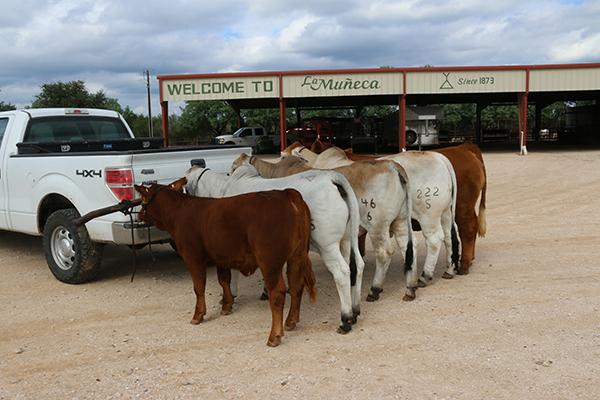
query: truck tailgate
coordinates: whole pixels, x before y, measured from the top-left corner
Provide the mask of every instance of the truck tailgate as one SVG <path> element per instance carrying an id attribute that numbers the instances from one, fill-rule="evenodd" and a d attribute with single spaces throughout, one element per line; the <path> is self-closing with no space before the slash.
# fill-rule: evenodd
<path id="1" fill-rule="evenodd" d="M 191 166 L 190 161 L 194 159 L 205 159 L 207 167 L 213 170 L 221 172 L 230 172 L 232 162 L 239 154 L 244 153 L 251 154 L 252 149 L 248 147 L 228 148 L 217 148 L 213 147 L 209 149 L 195 149 L 193 150 L 185 149 L 162 152 L 141 153 L 132 155 L 132 163 L 135 183 L 148 185 L 154 183 L 166 184 L 184 176 L 186 172 Z"/>

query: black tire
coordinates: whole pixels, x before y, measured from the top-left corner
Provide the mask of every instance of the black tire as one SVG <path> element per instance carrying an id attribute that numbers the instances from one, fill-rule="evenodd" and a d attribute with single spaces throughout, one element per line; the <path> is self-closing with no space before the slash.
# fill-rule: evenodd
<path id="1" fill-rule="evenodd" d="M 410 131 L 406 131 L 406 135 L 407 145 L 412 145 L 416 143 L 417 139 L 417 135 L 415 131 L 409 130 Z"/>
<path id="2" fill-rule="evenodd" d="M 92 241 L 85 226 L 76 227 L 72 221 L 80 216 L 76 209 L 62 209 L 51 214 L 45 223 L 43 235 L 43 245 L 46 258 L 49 267 L 54 276 L 61 282 L 72 284 L 84 283 L 93 279 L 98 273 L 101 261 L 103 245 Z"/>

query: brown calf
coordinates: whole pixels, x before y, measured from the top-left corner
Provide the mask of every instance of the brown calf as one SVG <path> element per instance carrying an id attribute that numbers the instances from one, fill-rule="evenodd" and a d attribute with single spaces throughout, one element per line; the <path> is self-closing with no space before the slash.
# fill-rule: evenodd
<path id="1" fill-rule="evenodd" d="M 297 190 L 269 191 L 244 194 L 227 198 L 201 198 L 186 195 L 180 192 L 187 181 L 183 178 L 168 186 L 155 184 L 149 187 L 134 186 L 142 197 L 142 210 L 139 216 L 141 220 L 169 232 L 192 277 L 196 300 L 196 304 L 191 324 L 198 324 L 203 321 L 206 311 L 205 296 L 206 266 L 216 264 L 218 279 L 223 291 L 221 315 L 231 314 L 234 299 L 230 290 L 231 269 L 235 269 L 247 276 L 260 269 L 269 294 L 269 299 L 272 316 L 272 325 L 267 345 L 278 346 L 283 335 L 283 311 L 285 299 L 285 285 L 282 273 L 283 267 L 286 262 L 291 305 L 285 325 L 286 330 L 293 330 L 299 320 L 301 298 L 304 285 L 308 288 L 312 302 L 316 298 L 314 274 L 308 253 L 310 234 L 310 212 Z"/>

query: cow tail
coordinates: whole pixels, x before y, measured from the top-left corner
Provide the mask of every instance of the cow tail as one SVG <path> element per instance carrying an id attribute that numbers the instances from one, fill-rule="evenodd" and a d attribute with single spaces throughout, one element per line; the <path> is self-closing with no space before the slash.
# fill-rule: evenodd
<path id="1" fill-rule="evenodd" d="M 487 180 L 487 175 L 485 165 L 482 154 L 480 149 L 478 145 L 473 144 L 469 144 L 465 147 L 481 162 L 484 178 L 484 182 L 482 187 L 480 203 L 479 207 L 478 220 L 478 235 L 481 237 L 485 237 L 487 229 L 486 216 L 486 202 Z"/>
<path id="2" fill-rule="evenodd" d="M 451 233 L 452 251 L 451 260 L 457 269 L 459 265 L 460 255 L 460 244 L 457 232 L 457 226 L 455 221 L 456 213 L 457 191 L 457 184 L 456 177 L 453 166 L 450 162 L 446 156 L 440 155 L 444 162 L 451 177 L 452 185 L 452 201 L 451 206 L 452 222 Z"/>
<path id="3" fill-rule="evenodd" d="M 414 235 L 412 225 L 412 200 L 410 183 L 405 169 L 399 164 L 393 161 L 392 160 L 396 173 L 398 174 L 401 185 L 405 190 L 406 195 L 405 208 L 407 228 L 408 236 L 407 246 L 404 258 L 405 260 L 404 272 L 406 273 L 414 268 L 413 263 L 416 262 L 414 255 L 413 249 Z"/>
<path id="4" fill-rule="evenodd" d="M 479 208 L 478 219 L 478 235 L 481 237 L 485 237 L 487 228 L 486 217 L 486 202 L 487 180 L 487 176 L 485 166 L 482 161 L 484 177 L 484 183 L 482 188 Z"/>
<path id="5" fill-rule="evenodd" d="M 304 201 L 300 193 L 294 189 L 285 189 L 286 193 L 296 212 L 305 223 L 302 227 L 299 226 L 300 231 L 299 233 L 300 237 L 304 239 L 306 243 L 300 243 L 300 246 L 296 250 L 296 255 L 301 261 L 299 266 L 301 276 L 303 277 L 304 285 L 308 290 L 311 303 L 316 303 L 316 289 L 315 285 L 316 281 L 312 267 L 312 263 L 308 254 L 310 249 L 311 219 L 310 210 Z"/>
<path id="6" fill-rule="evenodd" d="M 358 242 L 358 236 L 360 224 L 360 214 L 358 201 L 350 184 L 346 178 L 340 173 L 331 171 L 331 177 L 332 181 L 342 193 L 342 197 L 346 203 L 349 211 L 349 218 L 348 222 L 350 229 L 351 251 L 351 255 L 354 259 L 354 266 L 350 262 L 351 270 L 351 285 L 354 286 L 356 282 L 357 268 L 364 269 L 364 262 L 361 255 Z"/>

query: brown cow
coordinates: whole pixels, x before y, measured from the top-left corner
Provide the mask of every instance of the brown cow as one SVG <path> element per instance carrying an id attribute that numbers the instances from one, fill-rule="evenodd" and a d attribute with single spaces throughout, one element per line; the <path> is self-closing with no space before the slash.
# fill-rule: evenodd
<path id="1" fill-rule="evenodd" d="M 149 187 L 135 185 L 142 198 L 142 210 L 139 216 L 141 220 L 169 232 L 192 277 L 196 300 L 196 304 L 191 324 L 202 323 L 206 310 L 205 298 L 206 266 L 216 264 L 218 279 L 223 291 L 221 315 L 231 314 L 234 299 L 230 290 L 231 269 L 235 269 L 247 276 L 260 269 L 268 291 L 272 318 L 272 325 L 267 345 L 275 347 L 280 344 L 283 334 L 283 311 L 285 299 L 285 285 L 282 273 L 283 267 L 287 261 L 287 273 L 291 302 L 291 306 L 285 325 L 286 330 L 293 330 L 299 320 L 300 305 L 304 284 L 308 288 L 312 302 L 316 300 L 315 280 L 311 262 L 308 255 L 310 235 L 310 212 L 299 193 L 292 189 L 268 191 L 244 194 L 226 198 L 202 198 L 190 196 L 180 192 L 187 180 L 183 178 L 168 186 L 155 184 Z"/>
<path id="2" fill-rule="evenodd" d="M 442 154 L 448 158 L 454 169 L 457 182 L 457 203 L 455 220 L 459 230 L 459 235 L 461 240 L 462 250 L 459 273 L 468 274 L 475 255 L 475 246 L 477 235 L 484 237 L 486 233 L 486 199 L 487 179 L 485 166 L 480 148 L 476 144 L 466 143 L 460 145 L 432 150 Z M 345 151 L 349 159 L 356 161 L 372 159 L 377 157 L 353 154 L 350 149 Z M 475 212 L 475 207 L 480 194 L 481 198 L 478 216 Z M 327 145 L 313 146 L 325 150 Z M 364 246 L 364 238 L 360 238 L 360 246 Z"/>

